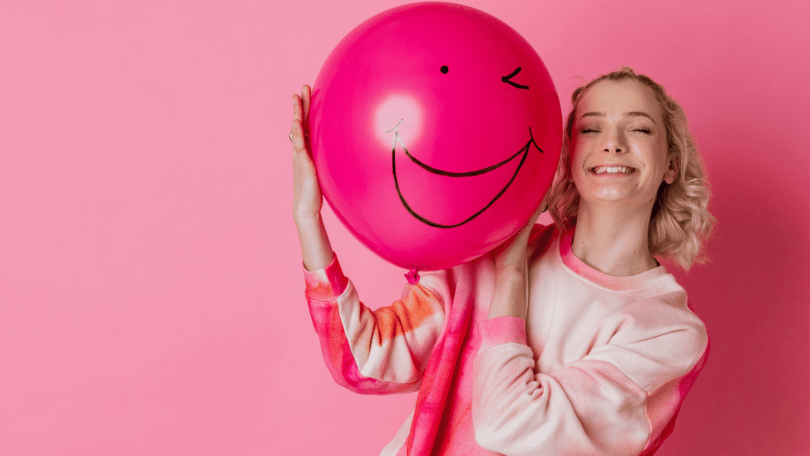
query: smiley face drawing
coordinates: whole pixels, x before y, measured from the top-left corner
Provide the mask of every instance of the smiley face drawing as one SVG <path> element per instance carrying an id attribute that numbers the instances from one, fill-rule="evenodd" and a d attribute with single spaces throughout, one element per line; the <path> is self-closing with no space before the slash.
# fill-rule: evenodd
<path id="1" fill-rule="evenodd" d="M 481 169 L 463 172 L 455 172 L 437 169 L 424 163 L 416 158 L 408 151 L 399 135 L 397 128 L 404 119 L 394 127 L 394 139 L 392 147 L 392 164 L 394 183 L 399 197 L 403 205 L 410 214 L 427 225 L 438 228 L 456 228 L 469 222 L 480 215 L 500 198 L 514 181 L 527 158 L 532 145 L 540 154 L 544 151 L 536 144 L 529 127 L 529 140 L 519 151 L 499 163 Z M 417 213 L 408 203 L 401 190 L 397 176 L 396 157 L 396 150 L 398 144 L 409 159 L 427 172 L 435 175 L 456 178 L 479 176 L 496 170 L 518 159 L 518 164 L 506 183 L 485 206 L 462 221 L 455 223 L 445 224 L 430 220 Z M 519 67 L 508 75 L 501 78 L 502 82 L 509 84 L 520 89 L 529 89 L 528 86 L 513 82 L 511 79 L 523 69 Z M 449 69 L 446 65 L 441 67 L 441 72 L 447 74 Z"/>
<path id="2" fill-rule="evenodd" d="M 530 44 L 499 19 L 470 7 L 446 3 L 416 3 L 388 10 L 362 23 L 346 36 L 329 56 L 315 82 L 310 117 L 311 147 L 323 193 L 336 215 L 359 240 L 386 260 L 405 268 L 426 270 L 447 268 L 478 257 L 504 241 L 522 226 L 548 190 L 558 163 L 562 134 L 562 120 L 556 90 L 542 61 Z"/>

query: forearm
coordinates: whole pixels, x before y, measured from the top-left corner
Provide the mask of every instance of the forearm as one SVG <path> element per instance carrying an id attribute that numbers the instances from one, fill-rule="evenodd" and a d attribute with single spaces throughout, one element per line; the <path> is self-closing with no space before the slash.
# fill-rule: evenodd
<path id="1" fill-rule="evenodd" d="M 476 439 L 481 446 L 491 451 L 510 456 L 519 456 L 539 454 L 570 455 L 639 455 L 651 433 L 645 409 L 647 394 L 621 372 L 612 362 L 578 360 L 545 374 L 535 372 L 536 364 L 535 355 L 526 343 L 525 325 L 521 319 L 507 318 L 485 321 L 481 326 L 482 344 L 474 364 L 473 401 L 471 408 Z"/>
<path id="2" fill-rule="evenodd" d="M 517 234 L 499 248 L 495 258 L 495 287 L 488 315 L 489 319 L 507 316 L 519 317 L 525 320 L 527 312 L 527 293 L 528 259 L 533 252 L 533 248 L 529 248 L 528 243 L 534 223 L 539 213 L 539 208 Z"/>
<path id="3" fill-rule="evenodd" d="M 310 87 L 305 85 L 302 89 L 301 96 L 293 95 L 294 112 L 290 138 L 293 142 L 292 160 L 293 164 L 293 216 L 297 229 L 302 251 L 303 262 L 305 269 L 312 271 L 324 268 L 332 262 L 334 255 L 320 214 L 323 199 L 317 177 L 315 166 L 309 152 L 306 132 L 308 131 L 308 117 L 311 94 Z"/>
<path id="4" fill-rule="evenodd" d="M 489 310 L 488 318 L 490 319 L 507 316 L 512 316 L 525 319 L 527 311 L 526 280 L 525 272 L 523 268 L 510 268 L 506 270 L 498 271 L 496 281 L 493 297 Z"/>
<path id="5" fill-rule="evenodd" d="M 372 310 L 362 303 L 356 290 L 340 269 L 339 261 L 336 257 L 325 269 L 304 272 L 307 287 L 306 294 L 314 326 L 321 340 L 321 345 L 327 366 L 337 382 L 353 391 L 376 394 L 416 390 L 428 358 L 443 327 L 445 313 L 442 301 L 450 295 L 444 280 L 436 274 L 428 274 L 420 285 L 408 287 L 402 298 L 389 305 Z M 433 285 L 435 291 L 422 285 Z"/>
<path id="6" fill-rule="evenodd" d="M 331 263 L 334 258 L 334 254 L 320 214 L 312 216 L 304 217 L 294 217 L 301 246 L 303 262 L 305 269 L 312 271 L 324 268 Z"/>

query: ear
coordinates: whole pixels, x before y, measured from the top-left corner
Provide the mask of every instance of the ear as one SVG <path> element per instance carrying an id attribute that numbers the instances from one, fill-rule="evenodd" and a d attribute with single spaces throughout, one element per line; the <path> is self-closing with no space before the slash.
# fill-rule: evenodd
<path id="1" fill-rule="evenodd" d="M 672 184 L 675 180 L 679 173 L 679 167 L 678 158 L 676 154 L 669 154 L 668 160 L 669 164 L 669 169 L 665 172 L 664 177 L 664 181 L 668 184 Z"/>

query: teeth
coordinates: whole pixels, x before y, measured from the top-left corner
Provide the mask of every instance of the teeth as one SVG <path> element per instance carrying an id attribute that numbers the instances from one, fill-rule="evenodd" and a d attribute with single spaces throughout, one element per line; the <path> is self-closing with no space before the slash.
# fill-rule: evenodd
<path id="1" fill-rule="evenodd" d="M 625 174 L 630 174 L 633 172 L 633 168 L 629 167 L 621 166 L 600 166 L 592 169 L 595 174 L 616 174 L 620 173 Z"/>

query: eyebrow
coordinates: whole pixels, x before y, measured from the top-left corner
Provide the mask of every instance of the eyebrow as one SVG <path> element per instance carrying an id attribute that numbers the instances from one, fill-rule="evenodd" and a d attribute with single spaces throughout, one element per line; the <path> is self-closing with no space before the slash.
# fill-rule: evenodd
<path id="1" fill-rule="evenodd" d="M 625 116 L 634 117 L 646 117 L 655 124 L 655 120 L 648 114 L 642 111 L 632 111 L 624 113 Z M 593 111 L 584 113 L 580 117 L 580 119 L 586 117 L 606 117 L 606 114 L 603 112 L 596 112 Z"/>

